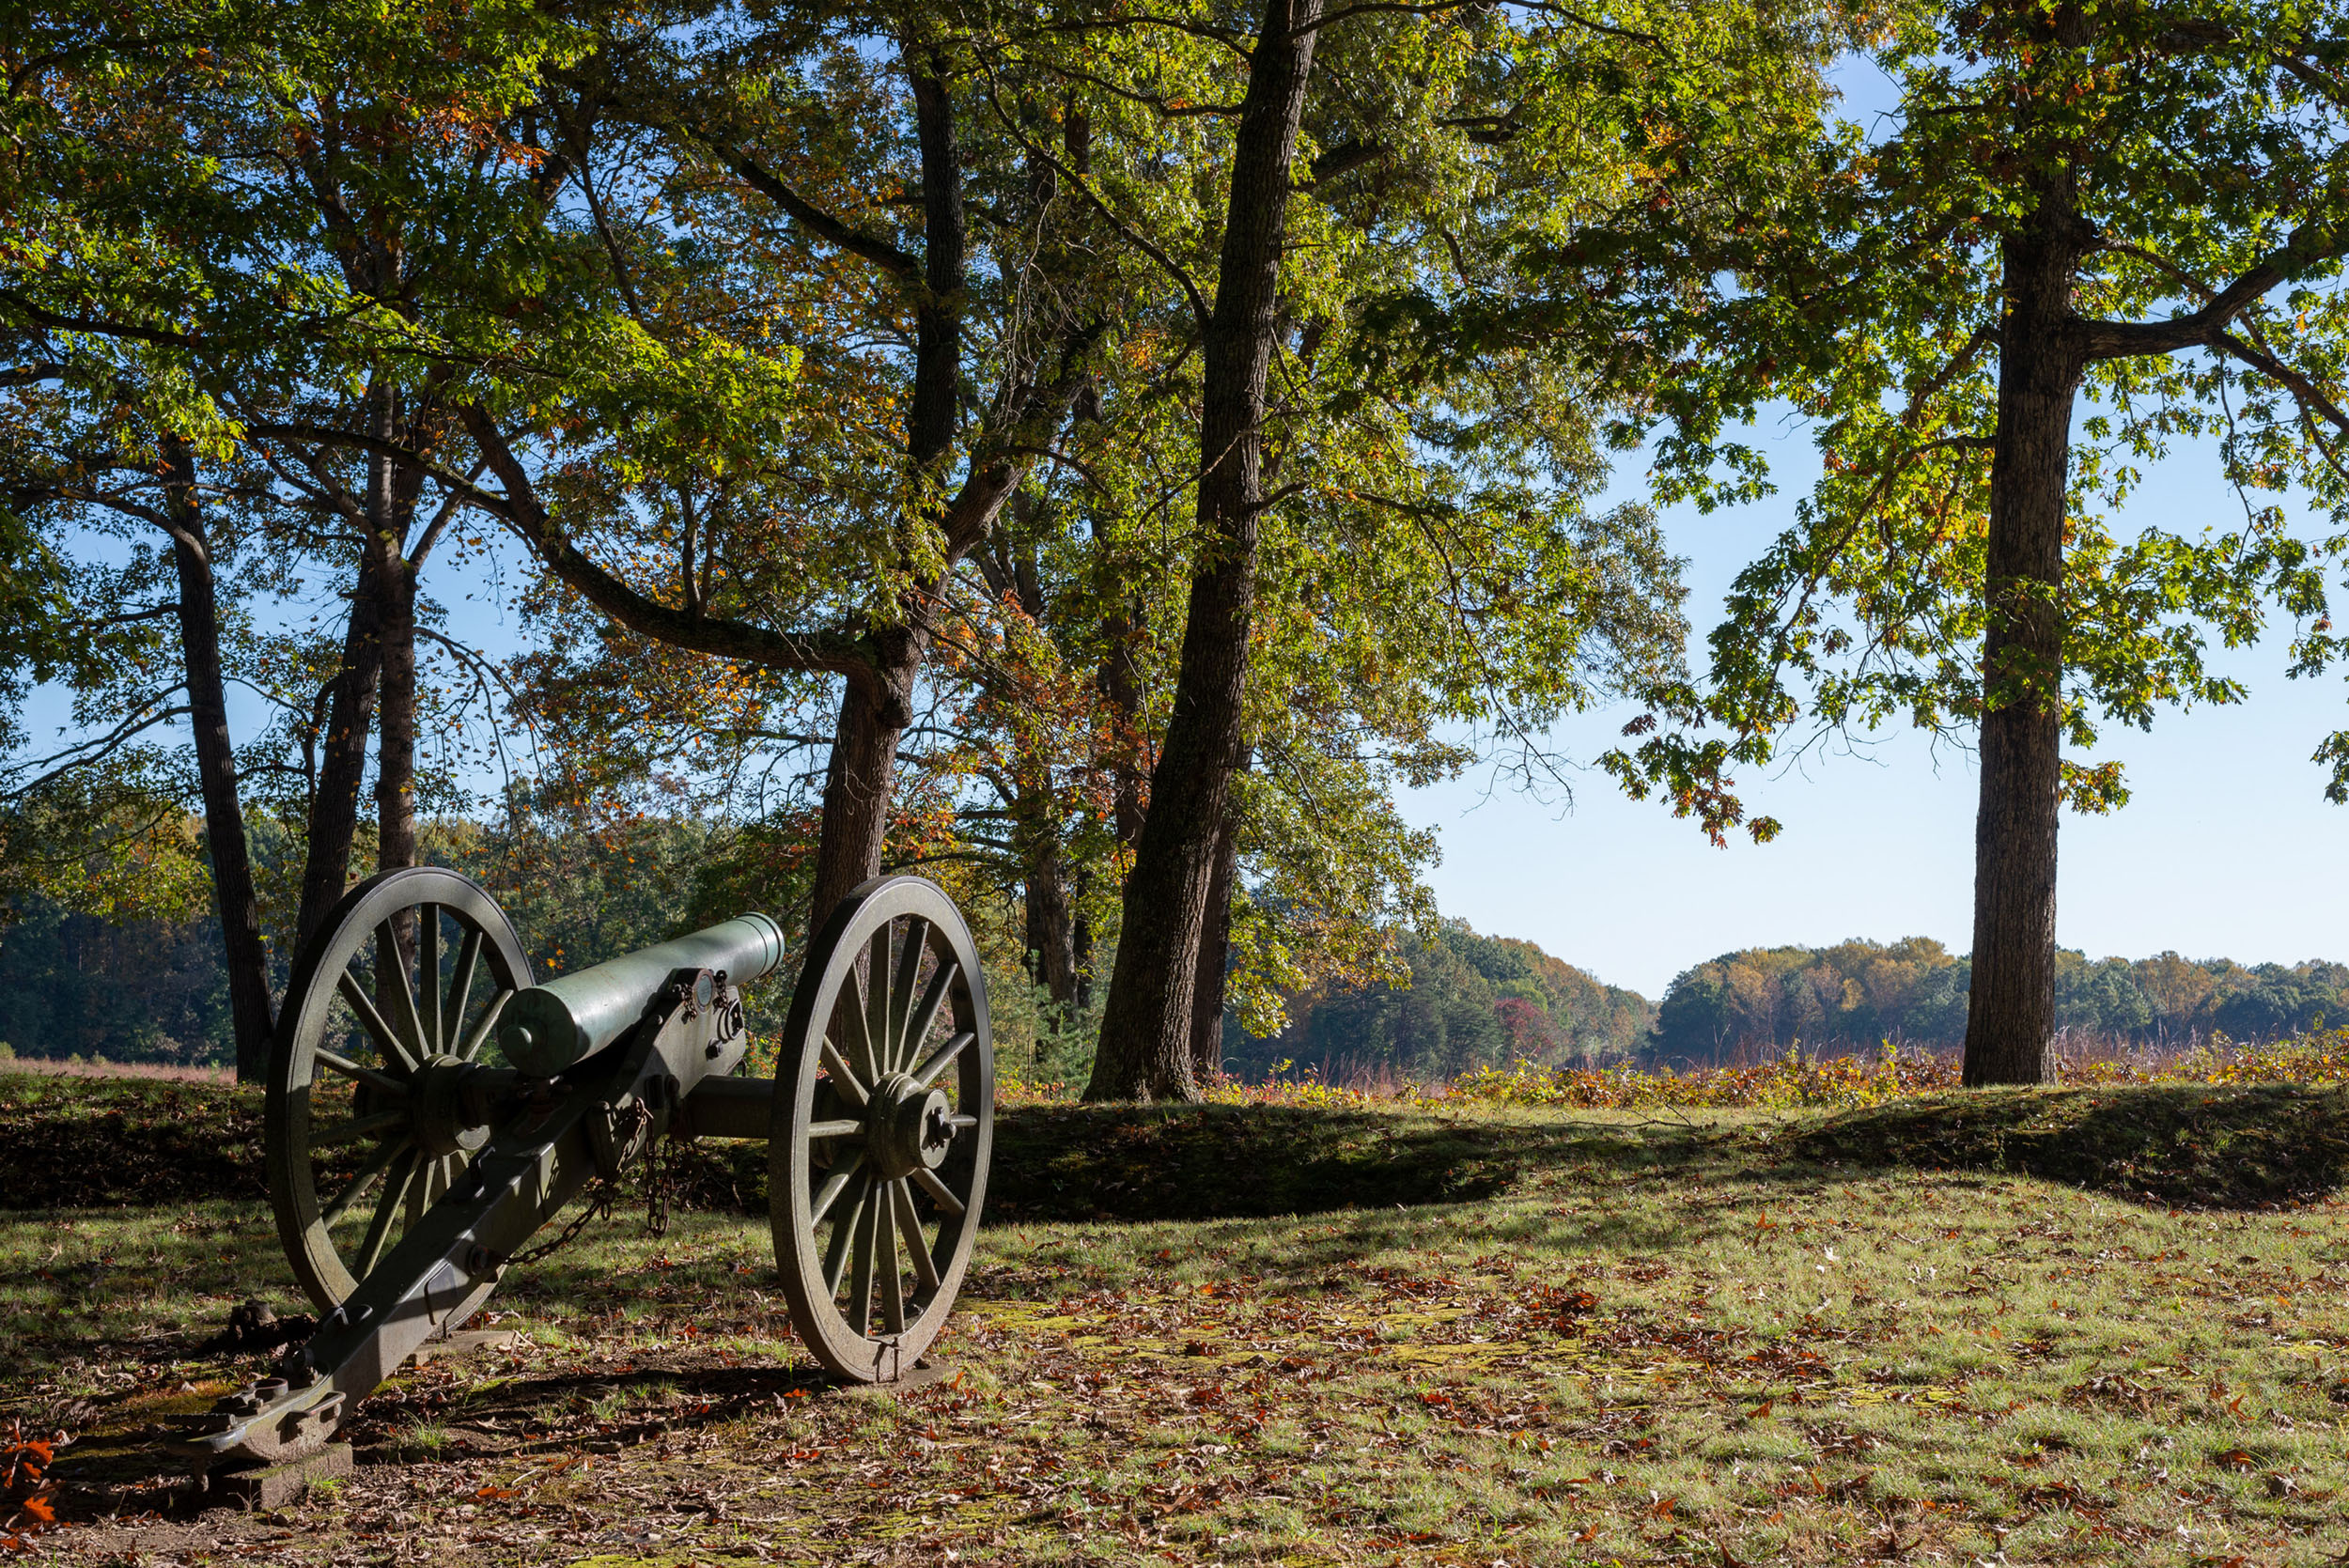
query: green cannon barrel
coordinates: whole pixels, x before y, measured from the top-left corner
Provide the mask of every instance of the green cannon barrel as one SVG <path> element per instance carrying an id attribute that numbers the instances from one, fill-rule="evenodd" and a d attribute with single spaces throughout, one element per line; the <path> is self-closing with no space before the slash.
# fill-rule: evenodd
<path id="1" fill-rule="evenodd" d="M 745 985 L 770 974 L 783 959 L 784 937 L 776 923 L 763 914 L 751 914 L 521 990 L 506 1004 L 496 1036 L 509 1063 L 526 1073 L 552 1076 L 606 1046 L 638 1019 L 658 989 L 678 970 L 723 970 L 730 984 Z"/>

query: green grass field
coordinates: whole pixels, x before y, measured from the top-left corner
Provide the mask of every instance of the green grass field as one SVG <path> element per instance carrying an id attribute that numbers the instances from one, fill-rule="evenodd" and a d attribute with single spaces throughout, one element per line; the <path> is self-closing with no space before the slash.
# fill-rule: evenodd
<path id="1" fill-rule="evenodd" d="M 412 1371 L 365 1404 L 351 1431 L 363 1461 L 353 1479 L 275 1515 L 188 1514 L 172 1507 L 159 1424 L 258 1368 L 194 1352 L 246 1294 L 297 1310 L 255 1181 L 252 1102 L 216 1087 L 0 1078 L 0 1157 L 17 1207 L 0 1218 L 0 1420 L 75 1436 L 56 1456 L 58 1527 L 19 1538 L 28 1555 L 75 1562 L 772 1562 L 2320 1563 L 2349 1555 L 2349 1212 L 2335 1194 L 2349 1167 L 2349 1092 L 2337 1087 L 2156 1085 L 1915 1096 L 1847 1110 L 1670 1112 L 1269 1104 L 1165 1110 L 1038 1105 L 1003 1113 L 995 1202 L 937 1385 L 901 1395 L 831 1391 L 791 1343 L 763 1219 L 723 1203 L 757 1203 L 755 1159 L 702 1159 L 692 1208 L 657 1240 L 622 1215 L 510 1280 L 492 1306 L 526 1337 L 514 1350 Z"/>

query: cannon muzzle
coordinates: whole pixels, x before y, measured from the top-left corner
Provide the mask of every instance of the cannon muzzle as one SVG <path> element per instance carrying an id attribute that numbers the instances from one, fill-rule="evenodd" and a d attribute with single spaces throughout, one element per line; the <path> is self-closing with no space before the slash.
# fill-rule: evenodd
<path id="1" fill-rule="evenodd" d="M 496 1038 L 509 1063 L 525 1073 L 550 1077 L 604 1048 L 637 1021 L 661 986 L 679 970 L 722 970 L 731 986 L 748 985 L 771 972 L 782 962 L 785 938 L 776 923 L 763 914 L 751 914 L 518 991 L 507 1003 L 500 1018 Z"/>

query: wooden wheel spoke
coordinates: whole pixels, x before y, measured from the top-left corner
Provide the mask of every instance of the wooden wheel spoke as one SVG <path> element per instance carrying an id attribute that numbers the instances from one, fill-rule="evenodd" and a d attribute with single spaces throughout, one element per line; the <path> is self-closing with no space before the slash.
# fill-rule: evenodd
<path id="1" fill-rule="evenodd" d="M 811 1123 L 807 1129 L 807 1136 L 811 1141 L 822 1139 L 862 1140 L 865 1131 L 864 1123 L 854 1119 L 836 1119 Z"/>
<path id="2" fill-rule="evenodd" d="M 850 1152 L 847 1159 L 832 1167 L 830 1174 L 811 1203 L 810 1226 L 820 1224 L 834 1203 L 851 1181 L 860 1179 L 858 1174 L 865 1157 L 864 1151 L 860 1148 Z"/>
<path id="3" fill-rule="evenodd" d="M 428 1053 L 414 988 L 410 980 L 407 961 L 397 933 L 396 918 L 386 918 L 376 926 L 377 958 L 375 969 L 379 994 L 389 990 L 390 1023 L 411 1050 L 418 1064 Z"/>
<path id="4" fill-rule="evenodd" d="M 397 1063 L 406 1073 L 414 1073 L 422 1063 L 409 1045 L 383 1017 L 357 977 L 346 970 L 337 979 L 337 990 L 388 1062 Z"/>
<path id="5" fill-rule="evenodd" d="M 412 1146 L 403 1151 L 394 1161 L 391 1173 L 354 1260 L 353 1275 L 362 1279 L 374 1268 L 385 1247 L 393 1220 L 399 1215 L 411 1186 L 417 1176 L 418 1152 Z"/>
<path id="6" fill-rule="evenodd" d="M 932 1170 L 919 1168 L 911 1173 L 911 1179 L 928 1194 L 945 1215 L 951 1218 L 959 1218 L 966 1213 L 967 1205 Z"/>
<path id="7" fill-rule="evenodd" d="M 448 999 L 443 1017 L 443 1025 L 439 1048 L 449 1049 L 456 1046 L 458 1032 L 461 1031 L 485 933 L 468 925 L 461 941 L 447 993 Z"/>
<path id="8" fill-rule="evenodd" d="M 940 1287 L 940 1278 L 926 1244 L 910 1189 L 903 1181 L 890 1185 L 898 1225 L 919 1285 L 923 1291 L 935 1293 Z"/>
<path id="9" fill-rule="evenodd" d="M 860 1207 L 853 1234 L 849 1296 L 847 1317 L 851 1330 L 860 1337 L 869 1334 L 876 1258 L 876 1232 L 879 1216 L 885 1206 L 879 1193 L 868 1188 L 865 1201 Z"/>
<path id="10" fill-rule="evenodd" d="M 457 1053 L 465 1062 L 474 1061 L 489 1039 L 506 1004 L 518 991 L 517 987 L 503 986 L 492 995 L 482 1018 L 469 1033 L 462 1047 Z"/>
<path id="11" fill-rule="evenodd" d="M 921 1089 L 927 1090 L 963 1050 L 976 1040 L 975 1032 L 964 1031 L 957 1033 L 942 1045 L 912 1073 L 912 1077 Z"/>
<path id="12" fill-rule="evenodd" d="M 406 1222 L 412 1227 L 418 1223 L 427 1212 L 452 1187 L 457 1156 L 450 1155 L 436 1157 L 424 1162 L 416 1179 L 412 1183 L 408 1198 Z"/>
<path id="13" fill-rule="evenodd" d="M 854 1080 L 863 1087 L 879 1082 L 873 1037 L 868 1028 L 863 980 L 852 967 L 835 1000 L 828 1038 L 836 1045 L 835 1054 L 845 1055 Z"/>
<path id="14" fill-rule="evenodd" d="M 824 1281 L 828 1296 L 837 1298 L 849 1252 L 862 1223 L 870 1190 L 870 1184 L 859 1178 L 855 1182 L 856 1189 L 847 1211 L 836 1221 L 824 1264 Z"/>
<path id="15" fill-rule="evenodd" d="M 910 1065 L 916 1060 L 927 1041 L 959 971 L 959 966 L 951 960 L 941 960 L 933 973 L 926 988 L 908 1018 L 901 1048 L 901 1061 Z"/>
<path id="16" fill-rule="evenodd" d="M 833 1089 L 842 1098 L 850 1102 L 853 1109 L 863 1110 L 869 1102 L 869 1091 L 863 1083 L 860 1082 L 830 1037 L 826 1037 L 820 1044 L 820 1057 Z"/>
<path id="17" fill-rule="evenodd" d="M 330 1228 L 340 1220 L 348 1210 L 384 1172 L 397 1156 L 410 1146 L 405 1139 L 395 1139 L 381 1143 L 358 1172 L 320 1211 L 319 1222 L 322 1228 Z"/>
<path id="18" fill-rule="evenodd" d="M 313 1150 L 334 1147 L 352 1142 L 374 1139 L 389 1134 L 404 1135 L 410 1127 L 410 1113 L 403 1108 L 360 1117 L 309 1133 L 308 1143 Z"/>
<path id="19" fill-rule="evenodd" d="M 409 1087 L 405 1081 L 351 1061 L 327 1049 L 319 1048 L 313 1052 L 316 1063 L 340 1075 L 353 1079 L 382 1094 L 398 1098 L 406 1098 Z"/>
<path id="20" fill-rule="evenodd" d="M 444 1050 L 440 970 L 440 906 L 428 903 L 419 906 L 415 911 L 419 1015 L 418 1036 L 420 1049 L 428 1058 Z"/>
<path id="21" fill-rule="evenodd" d="M 906 1327 L 896 1202 L 902 1191 L 902 1183 L 892 1181 L 881 1189 L 875 1216 L 875 1258 L 879 1289 L 883 1332 L 892 1335 L 902 1334 Z"/>
<path id="22" fill-rule="evenodd" d="M 864 1026 L 870 1046 L 874 1082 L 894 1070 L 888 1027 L 891 943 L 891 923 L 885 923 L 875 932 L 869 945 L 864 984 Z"/>
<path id="23" fill-rule="evenodd" d="M 895 971 L 890 989 L 887 1045 L 889 1055 L 888 1071 L 897 1071 L 910 1063 L 923 1037 L 909 1029 L 916 1010 L 915 996 L 921 964 L 926 950 L 929 923 L 917 915 L 908 919 L 899 948 Z M 928 994 L 923 996 L 921 1006 L 932 1006 Z M 934 1018 L 934 1006 L 927 1017 Z M 926 1034 L 926 1021 L 922 1033 Z"/>

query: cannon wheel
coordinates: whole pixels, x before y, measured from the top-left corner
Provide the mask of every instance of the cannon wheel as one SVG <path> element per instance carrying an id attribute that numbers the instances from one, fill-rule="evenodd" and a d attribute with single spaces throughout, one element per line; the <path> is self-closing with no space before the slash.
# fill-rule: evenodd
<path id="1" fill-rule="evenodd" d="M 264 1117 L 268 1176 L 281 1238 L 301 1286 L 322 1311 L 339 1304 L 392 1245 L 449 1187 L 490 1130 L 465 1126 L 439 1092 L 456 1081 L 449 1069 L 477 1057 L 507 999 L 531 983 L 527 961 L 510 924 L 485 891 L 453 871 L 417 866 L 386 872 L 357 885 L 336 904 L 297 955 L 272 1048 Z"/>
<path id="2" fill-rule="evenodd" d="M 844 1380 L 893 1382 L 911 1369 L 944 1324 L 967 1267 L 985 1194 L 992 1135 L 992 1051 L 984 978 L 968 928 L 947 893 L 925 878 L 896 875 L 866 881 L 843 901 L 810 944 L 783 1036 L 770 1136 L 770 1203 L 778 1262 L 796 1328 L 819 1361 Z"/>

